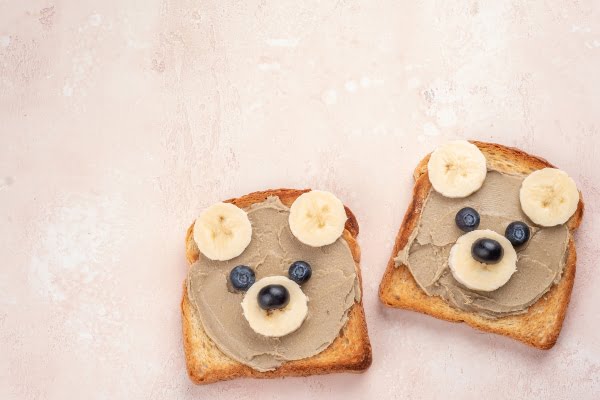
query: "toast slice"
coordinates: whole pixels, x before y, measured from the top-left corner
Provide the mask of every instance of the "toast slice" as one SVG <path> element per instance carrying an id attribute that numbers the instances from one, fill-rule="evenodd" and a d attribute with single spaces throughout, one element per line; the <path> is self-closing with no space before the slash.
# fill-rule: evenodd
<path id="1" fill-rule="evenodd" d="M 183 296 L 181 303 L 184 347 L 188 374 L 195 384 L 204 384 L 241 377 L 270 378 L 289 376 L 302 376 L 340 372 L 362 372 L 370 366 L 372 359 L 371 347 L 368 335 L 362 299 L 350 308 L 348 321 L 332 344 L 322 352 L 308 358 L 286 362 L 274 371 L 260 372 L 253 369 L 232 359 L 220 351 L 204 330 L 194 308 L 190 302 L 184 281 Z M 226 201 L 242 208 L 264 201 L 270 196 L 277 196 L 288 208 L 297 197 L 310 190 L 277 189 L 253 193 Z M 356 241 L 359 230 L 357 220 L 349 208 L 345 207 L 348 218 L 343 235 L 349 246 L 356 265 L 356 270 L 362 293 L 362 281 L 360 267 L 360 249 Z M 186 257 L 190 265 L 199 259 L 199 251 L 192 237 L 193 223 L 186 233 Z"/>
<path id="2" fill-rule="evenodd" d="M 406 265 L 395 266 L 394 257 L 407 244 L 412 232 L 418 225 L 425 201 L 431 189 L 427 168 L 429 154 L 418 163 L 413 175 L 415 182 L 412 198 L 404 217 L 401 227 L 397 235 L 394 247 L 379 289 L 380 300 L 387 306 L 417 311 L 441 319 L 453 322 L 464 322 L 477 329 L 510 337 L 540 349 L 549 349 L 554 345 L 560 332 L 570 298 L 575 275 L 576 253 L 573 233 L 580 224 L 583 215 L 584 205 L 581 195 L 577 210 L 567 223 L 569 234 L 568 253 L 562 277 L 559 283 L 555 285 L 523 314 L 495 319 L 490 319 L 454 308 L 441 298 L 427 295 L 418 285 Z M 536 170 L 553 166 L 544 159 L 530 155 L 518 149 L 491 143 L 472 141 L 485 155 L 488 166 L 500 172 L 525 176 Z"/>

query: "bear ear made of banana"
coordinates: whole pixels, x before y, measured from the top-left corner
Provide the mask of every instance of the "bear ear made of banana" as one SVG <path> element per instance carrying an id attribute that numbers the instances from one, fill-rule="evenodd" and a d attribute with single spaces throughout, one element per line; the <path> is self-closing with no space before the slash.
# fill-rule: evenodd
<path id="1" fill-rule="evenodd" d="M 451 249 L 448 261 L 448 265 L 455 279 L 463 285 L 472 290 L 493 291 L 506 284 L 516 270 L 517 256 L 514 248 L 519 246 L 521 239 L 529 237 L 527 224 L 520 222 L 508 226 L 505 236 L 489 230 L 463 229 L 466 233 L 459 238 Z M 553 168 L 545 168 L 532 172 L 523 180 L 519 194 L 521 210 L 534 224 L 543 227 L 551 227 L 566 223 L 575 212 L 579 201 L 579 194 L 575 182 L 563 171 Z M 487 172 L 486 158 L 476 145 L 465 141 L 452 141 L 441 146 L 432 152 L 427 167 L 430 182 L 434 190 L 447 198 L 465 198 L 479 190 L 485 181 Z M 469 212 L 470 208 L 464 208 L 457 216 L 457 224 L 465 226 L 478 217 Z M 493 269 L 491 264 L 497 264 Z"/>

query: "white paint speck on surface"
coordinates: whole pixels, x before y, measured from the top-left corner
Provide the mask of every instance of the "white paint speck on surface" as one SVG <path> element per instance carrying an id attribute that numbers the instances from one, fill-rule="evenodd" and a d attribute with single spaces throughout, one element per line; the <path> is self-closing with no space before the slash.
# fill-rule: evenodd
<path id="1" fill-rule="evenodd" d="M 589 33 L 591 32 L 591 28 L 588 26 L 586 26 L 572 25 L 571 30 L 571 32 L 576 33 Z"/>
<path id="2" fill-rule="evenodd" d="M 359 86 L 358 85 L 355 80 L 350 80 L 345 82 L 344 87 L 347 92 L 353 93 L 357 91 Z"/>
<path id="3" fill-rule="evenodd" d="M 423 133 L 427 136 L 437 136 L 441 135 L 439 130 L 435 124 L 431 122 L 426 122 L 423 126 Z"/>
<path id="4" fill-rule="evenodd" d="M 599 48 L 600 46 L 600 40 L 594 39 L 594 40 L 585 42 L 585 46 L 590 49 Z"/>
<path id="5" fill-rule="evenodd" d="M 102 21 L 102 15 L 98 14 L 99 13 L 95 13 L 89 16 L 89 22 L 90 26 L 92 26 L 96 27 L 101 25 Z"/>
<path id="6" fill-rule="evenodd" d="M 262 71 L 276 71 L 281 69 L 281 67 L 280 63 L 276 62 L 272 62 L 270 63 L 262 63 L 258 64 L 258 69 L 260 69 Z"/>
<path id="7" fill-rule="evenodd" d="M 293 38 L 270 38 L 266 40 L 266 44 L 269 46 L 274 47 L 296 47 L 299 43 L 299 39 Z"/>
<path id="8" fill-rule="evenodd" d="M 146 49 L 150 47 L 152 47 L 151 46 L 150 42 L 136 40 L 131 38 L 128 38 L 126 42 L 128 47 L 130 48 L 137 49 Z"/>
<path id="9" fill-rule="evenodd" d="M 415 89 L 420 87 L 421 86 L 421 82 L 419 78 L 417 77 L 411 77 L 407 82 L 407 87 L 410 89 Z"/>
<path id="10" fill-rule="evenodd" d="M 73 94 L 73 87 L 67 84 L 68 85 L 64 85 L 62 91 L 63 96 L 67 97 L 71 97 Z"/>
<path id="11" fill-rule="evenodd" d="M 258 110 L 264 106 L 264 104 L 260 102 L 254 102 L 256 103 L 249 104 L 247 108 L 244 110 L 248 113 L 252 113 L 257 110 Z"/>
<path id="12" fill-rule="evenodd" d="M 0 46 L 5 47 L 5 48 L 9 46 L 11 42 L 11 37 L 7 35 L 3 36 L 0 36 Z"/>

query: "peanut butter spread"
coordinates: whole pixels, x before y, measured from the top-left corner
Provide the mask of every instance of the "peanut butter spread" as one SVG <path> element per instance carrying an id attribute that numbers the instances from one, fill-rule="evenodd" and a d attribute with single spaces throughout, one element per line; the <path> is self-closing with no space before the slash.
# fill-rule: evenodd
<path id="1" fill-rule="evenodd" d="M 520 209 L 519 190 L 524 177 L 508 175 L 495 171 L 489 171 L 482 187 L 475 193 L 465 198 L 446 198 L 431 188 L 427 198 L 418 224 L 415 228 L 405 248 L 401 249 L 395 259 L 397 266 L 402 264 L 407 265 L 418 285 L 430 296 L 440 296 L 454 307 L 490 318 L 523 313 L 555 284 L 560 280 L 565 263 L 568 241 L 568 228 L 564 225 L 547 228 L 535 226 Z M 448 258 L 451 247 L 463 233 L 455 224 L 455 214 L 464 207 L 471 207 L 479 212 L 481 219 L 479 229 L 489 229 L 503 235 L 508 224 L 514 221 L 523 221 L 529 225 L 531 232 L 530 240 L 521 248 L 516 249 L 518 255 L 517 270 L 506 284 L 495 291 L 488 292 L 469 290 L 454 279 L 448 265 Z"/>
<path id="2" fill-rule="evenodd" d="M 293 236 L 288 225 L 289 209 L 276 197 L 270 197 L 263 202 L 255 204 L 245 210 L 252 225 L 252 241 L 241 255 L 231 260 L 221 262 L 208 259 L 201 254 L 199 259 L 190 269 L 187 280 L 188 295 L 207 334 L 225 355 L 258 371 L 272 371 L 286 361 L 308 358 L 326 349 L 336 338 L 347 321 L 349 309 L 360 299 L 360 291 L 353 258 L 347 242 L 341 237 L 333 244 L 317 248 L 304 245 Z M 309 314 L 299 329 L 283 337 L 273 338 L 260 335 L 252 330 L 243 315 L 241 304 L 244 293 L 233 291 L 228 281 L 229 272 L 237 265 L 246 265 L 254 270 L 257 281 L 263 277 L 277 275 L 287 276 L 290 264 L 297 260 L 307 261 L 312 267 L 312 276 L 309 281 L 302 284 L 301 289 L 308 298 Z"/>

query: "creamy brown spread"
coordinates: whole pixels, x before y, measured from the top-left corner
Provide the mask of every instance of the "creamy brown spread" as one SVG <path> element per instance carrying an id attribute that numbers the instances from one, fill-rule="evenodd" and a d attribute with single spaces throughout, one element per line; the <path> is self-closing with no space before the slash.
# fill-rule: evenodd
<path id="1" fill-rule="evenodd" d="M 407 265 L 419 286 L 430 296 L 440 296 L 454 307 L 490 318 L 523 313 L 555 284 L 560 280 L 565 262 L 568 239 L 568 228 L 564 225 L 548 228 L 536 227 L 521 210 L 519 198 L 519 190 L 524 177 L 508 175 L 495 171 L 489 171 L 483 185 L 477 192 L 466 198 L 447 198 L 431 189 L 426 200 L 418 225 L 414 230 L 405 248 L 400 250 L 395 260 L 397 266 L 403 264 Z M 448 258 L 451 247 L 463 233 L 455 224 L 455 215 L 462 207 L 472 207 L 480 213 L 481 220 L 478 229 L 489 229 L 503 235 L 508 224 L 514 221 L 523 221 L 529 225 L 531 232 L 530 240 L 521 248 L 516 248 L 518 256 L 517 270 L 505 285 L 494 291 L 488 292 L 476 291 L 465 288 L 454 279 L 448 265 Z"/>
<path id="2" fill-rule="evenodd" d="M 348 311 L 355 302 L 360 300 L 360 291 L 353 258 L 347 242 L 341 237 L 333 244 L 317 248 L 304 245 L 293 236 L 288 225 L 289 208 L 282 204 L 278 197 L 269 197 L 266 201 L 252 205 L 246 210 L 252 225 L 252 241 L 240 256 L 225 262 L 210 260 L 203 256 L 190 268 L 187 280 L 188 296 L 194 306 L 206 332 L 221 351 L 233 359 L 260 371 L 272 370 L 287 361 L 307 358 L 324 350 L 336 339 L 348 318 Z M 308 300 L 309 311 L 306 319 L 299 329 L 283 337 L 271 338 L 260 335 L 252 330 L 242 313 L 241 302 L 245 293 L 232 291 L 228 282 L 229 271 L 237 265 L 248 265 L 255 271 L 257 281 L 263 277 L 277 275 L 287 276 L 290 264 L 298 260 L 307 261 L 312 266 L 312 278 L 301 287 Z"/>

